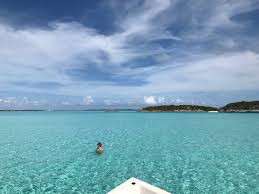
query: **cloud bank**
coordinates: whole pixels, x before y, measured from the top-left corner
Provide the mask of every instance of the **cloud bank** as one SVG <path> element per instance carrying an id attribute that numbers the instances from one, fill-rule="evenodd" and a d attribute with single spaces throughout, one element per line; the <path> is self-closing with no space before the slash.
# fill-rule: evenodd
<path id="1" fill-rule="evenodd" d="M 95 103 L 95 98 L 102 98 L 101 102 L 107 105 L 129 102 L 134 98 L 141 99 L 147 104 L 153 105 L 166 103 L 165 96 L 170 96 L 170 93 L 203 92 L 216 92 L 239 91 L 244 93 L 248 91 L 259 91 L 259 46 L 255 43 L 259 37 L 253 23 L 257 18 L 251 14 L 259 10 L 258 1 L 196 1 L 192 3 L 188 1 L 153 0 L 151 1 L 135 1 L 124 3 L 117 1 L 110 1 L 104 5 L 113 13 L 115 18 L 111 21 L 116 27 L 112 33 L 101 33 L 97 28 L 89 27 L 77 21 L 49 21 L 48 26 L 30 26 L 16 27 L 6 18 L 0 18 L 0 83 L 1 93 L 7 92 L 17 96 L 23 93 L 41 96 L 46 94 L 53 95 L 84 97 L 82 104 L 87 105 Z M 182 15 L 183 11 L 188 14 Z"/>

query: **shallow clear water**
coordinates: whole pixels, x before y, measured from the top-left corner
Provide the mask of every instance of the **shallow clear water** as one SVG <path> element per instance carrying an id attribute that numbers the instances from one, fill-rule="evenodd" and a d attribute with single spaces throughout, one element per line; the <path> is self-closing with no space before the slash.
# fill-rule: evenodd
<path id="1" fill-rule="evenodd" d="M 259 114 L 239 113 L 226 114 L 220 113 L 148 113 L 126 112 L 120 113 L 90 112 L 0 112 L 0 193 L 78 193 L 101 194 L 109 191 L 131 177 L 135 177 L 173 193 L 259 193 Z M 97 141 L 104 143 L 105 152 L 100 156 L 94 154 Z"/>

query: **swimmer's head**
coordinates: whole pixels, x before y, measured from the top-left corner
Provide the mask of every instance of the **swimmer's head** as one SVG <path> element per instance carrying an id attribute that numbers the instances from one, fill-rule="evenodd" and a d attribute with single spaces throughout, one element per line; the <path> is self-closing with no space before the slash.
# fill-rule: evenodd
<path id="1" fill-rule="evenodd" d="M 102 147 L 102 143 L 99 142 L 97 145 L 98 147 Z"/>

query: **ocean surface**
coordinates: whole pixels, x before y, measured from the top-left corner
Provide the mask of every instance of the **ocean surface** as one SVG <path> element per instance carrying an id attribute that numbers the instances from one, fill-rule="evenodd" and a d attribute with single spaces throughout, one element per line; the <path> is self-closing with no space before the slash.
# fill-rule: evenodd
<path id="1" fill-rule="evenodd" d="M 0 112 L 0 193 L 68 193 L 104 194 L 131 177 L 135 177 L 173 193 L 259 193 L 259 114 L 255 113 L 151 113 L 129 112 Z M 95 152 L 96 145 L 99 141 L 103 143 L 105 151 L 102 155 L 98 156 Z"/>

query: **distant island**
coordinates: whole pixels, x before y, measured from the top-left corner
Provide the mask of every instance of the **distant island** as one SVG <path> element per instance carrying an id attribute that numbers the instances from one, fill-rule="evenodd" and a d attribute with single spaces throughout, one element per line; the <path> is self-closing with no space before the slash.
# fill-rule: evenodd
<path id="1" fill-rule="evenodd" d="M 205 112 L 214 111 L 218 111 L 218 108 L 206 106 L 188 105 L 165 105 L 163 106 L 152 106 L 146 107 L 141 110 L 144 112 Z"/>
<path id="2" fill-rule="evenodd" d="M 259 112 L 259 101 L 251 101 L 249 102 L 243 101 L 240 102 L 230 103 L 219 109 L 220 112 Z"/>
<path id="3" fill-rule="evenodd" d="M 187 105 L 170 105 L 156 106 L 152 106 L 146 107 L 141 110 L 143 112 L 259 112 L 259 101 L 253 101 L 249 102 L 244 101 L 240 102 L 230 103 L 220 108 L 213 107 L 207 106 Z"/>

